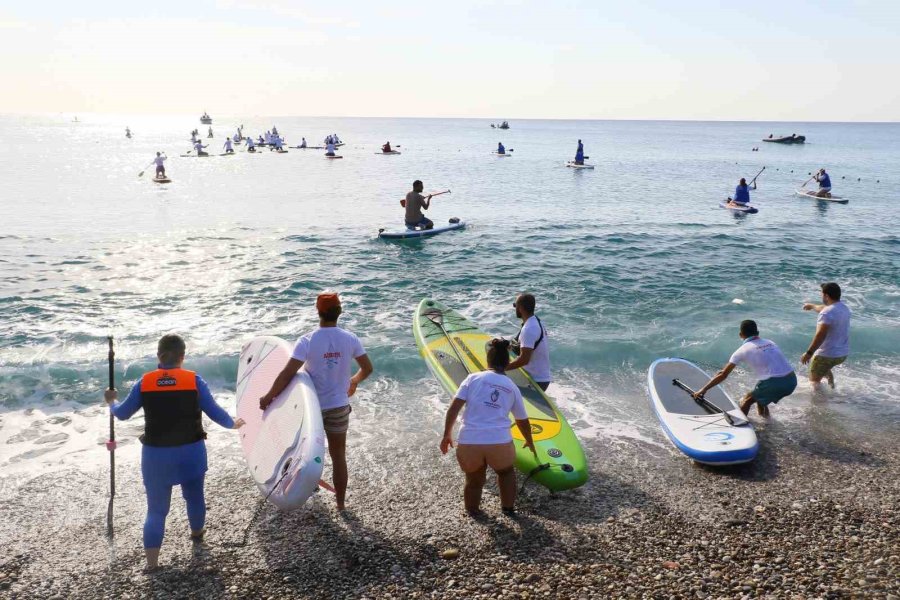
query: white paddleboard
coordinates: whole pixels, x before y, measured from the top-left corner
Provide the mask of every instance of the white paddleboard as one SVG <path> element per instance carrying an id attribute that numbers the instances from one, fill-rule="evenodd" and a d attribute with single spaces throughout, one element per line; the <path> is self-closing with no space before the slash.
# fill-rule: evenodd
<path id="1" fill-rule="evenodd" d="M 405 230 L 392 232 L 388 232 L 383 229 L 379 231 L 378 237 L 384 239 L 409 239 L 429 237 L 446 232 L 466 228 L 466 223 L 462 221 L 452 222 L 447 225 L 430 229 Z"/>
<path id="2" fill-rule="evenodd" d="M 567 168 L 568 167 L 578 169 L 594 169 L 594 165 L 587 164 L 587 163 L 579 165 L 577 164 L 573 161 L 570 161 L 566 163 Z"/>
<path id="3" fill-rule="evenodd" d="M 325 436 L 319 403 L 311 378 L 303 369 L 293 379 L 285 390 L 263 412 L 259 407 L 259 398 L 264 395 L 290 358 L 292 349 L 288 343 L 278 337 L 264 336 L 255 338 L 243 347 L 239 360 L 236 393 L 237 413 L 246 423 L 239 431 L 242 448 L 250 473 L 261 493 L 280 509 L 289 510 L 300 507 L 316 491 L 323 469 Z"/>
<path id="4" fill-rule="evenodd" d="M 719 202 L 719 207 L 730 210 L 737 213 L 748 214 L 754 214 L 758 213 L 758 209 L 750 205 L 739 206 L 734 204 L 730 204 L 726 201 Z"/>
<path id="5" fill-rule="evenodd" d="M 805 197 L 820 201 L 825 201 L 846 204 L 849 202 L 849 199 L 838 196 L 824 197 L 820 197 L 816 195 L 816 192 L 809 190 L 797 190 L 796 194 L 799 196 Z"/>
<path id="6" fill-rule="evenodd" d="M 153 180 L 154 182 L 162 184 L 169 183 L 171 182 L 171 179 L 166 177 L 167 178 L 154 177 Z"/>
<path id="7" fill-rule="evenodd" d="M 508 157 L 512 156 L 512 154 L 508 152 L 506 153 L 493 152 L 494 155 L 498 157 Z"/>
<path id="8" fill-rule="evenodd" d="M 651 405 L 666 435 L 672 444 L 687 456 L 698 462 L 713 465 L 725 465 L 745 463 L 754 459 L 758 452 L 758 442 L 754 429 L 733 400 L 718 386 L 708 391 L 704 396 L 708 401 L 730 414 L 736 425 L 731 425 L 721 412 L 710 412 L 698 403 L 685 391 L 674 384 L 673 380 L 677 379 L 693 390 L 699 390 L 710 378 L 704 371 L 689 361 L 678 358 L 662 358 L 653 362 L 648 371 L 648 386 Z"/>
<path id="9" fill-rule="evenodd" d="M 344 157 L 340 155 L 331 156 L 327 156 L 326 154 L 325 158 L 328 159 L 341 159 Z"/>
<path id="10" fill-rule="evenodd" d="M 375 152 L 375 154 L 384 155 L 398 155 L 402 153 L 399 151 L 382 152 L 384 151 L 380 152 Z"/>

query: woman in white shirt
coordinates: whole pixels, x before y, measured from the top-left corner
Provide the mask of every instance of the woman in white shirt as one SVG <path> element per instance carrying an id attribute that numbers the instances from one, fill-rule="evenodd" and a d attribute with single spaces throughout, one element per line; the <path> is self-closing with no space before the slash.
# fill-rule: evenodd
<path id="1" fill-rule="evenodd" d="M 525 441 L 523 447 L 535 452 L 529 419 L 519 389 L 504 372 L 509 362 L 509 340 L 492 339 L 487 354 L 489 370 L 471 374 L 461 383 L 447 412 L 443 437 L 440 444 L 441 453 L 446 454 L 453 445 L 452 430 L 460 411 L 465 407 L 458 439 L 456 457 L 466 477 L 464 500 L 466 510 L 472 517 L 480 514 L 479 508 L 488 465 L 497 473 L 502 511 L 509 516 L 515 514 L 516 480 L 514 465 L 516 451 L 510 429 L 509 413 L 513 415 L 516 425 Z"/>

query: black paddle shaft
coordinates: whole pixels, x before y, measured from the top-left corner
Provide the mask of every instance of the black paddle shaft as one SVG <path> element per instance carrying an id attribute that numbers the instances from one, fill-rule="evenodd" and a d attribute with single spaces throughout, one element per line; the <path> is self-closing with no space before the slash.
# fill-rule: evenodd
<path id="1" fill-rule="evenodd" d="M 112 539 L 114 533 L 113 526 L 113 502 L 115 494 L 115 439 L 114 416 L 110 408 L 109 423 L 109 441 L 107 445 L 110 455 L 110 496 L 107 514 L 107 536 Z M 115 390 L 114 367 L 115 354 L 113 346 L 113 336 L 108 336 L 108 381 L 110 390 Z"/>
<path id="2" fill-rule="evenodd" d="M 711 414 L 720 413 L 723 415 L 730 425 L 735 425 L 733 418 L 730 414 L 706 399 L 704 396 L 694 397 L 695 391 L 676 378 L 672 380 L 673 384 L 686 392 L 693 397 L 695 401 Z"/>

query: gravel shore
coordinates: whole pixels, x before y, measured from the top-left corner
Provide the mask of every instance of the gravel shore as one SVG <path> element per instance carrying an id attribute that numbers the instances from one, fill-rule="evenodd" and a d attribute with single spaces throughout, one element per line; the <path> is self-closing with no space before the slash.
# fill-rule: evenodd
<path id="1" fill-rule="evenodd" d="M 436 431 L 409 433 L 406 448 L 378 446 L 378 436 L 350 436 L 351 493 L 346 514 L 338 515 L 328 492 L 320 491 L 303 509 L 285 514 L 266 504 L 251 523 L 262 501 L 234 447 L 212 452 L 207 482 L 208 532 L 203 544 L 190 543 L 183 501 L 175 491 L 158 573 L 144 575 L 141 538 L 144 504 L 137 463 L 127 461 L 118 468 L 114 544 L 105 539 L 108 472 L 46 474 L 2 495 L 0 533 L 0 598 L 39 598 L 577 598 L 638 597 L 667 598 L 834 598 L 855 597 L 900 599 L 900 452 L 890 444 L 877 445 L 864 438 L 836 441 L 821 431 L 804 435 L 785 431 L 776 421 L 759 429 L 762 453 L 752 465 L 725 469 L 705 468 L 659 445 L 591 443 L 591 481 L 580 490 L 552 495 L 530 483 L 521 499 L 516 519 L 501 515 L 497 496 L 488 488 L 484 497 L 485 519 L 473 520 L 463 514 L 461 499 L 462 478 L 452 457 L 439 457 Z"/>

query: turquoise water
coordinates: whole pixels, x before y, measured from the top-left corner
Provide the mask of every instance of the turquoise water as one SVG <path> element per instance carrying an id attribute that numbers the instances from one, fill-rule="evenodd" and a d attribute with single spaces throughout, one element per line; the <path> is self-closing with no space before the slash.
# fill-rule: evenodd
<path id="1" fill-rule="evenodd" d="M 242 122 L 248 134 L 277 125 L 292 146 L 304 135 L 311 144 L 336 131 L 346 142 L 343 161 L 327 161 L 318 150 L 182 159 L 195 118 L 80 117 L 0 117 L 1 148 L 0 173 L 6 183 L 0 251 L 0 465 L 36 468 L 94 448 L 106 425 L 98 391 L 105 386 L 106 335 L 116 336 L 119 388 L 130 385 L 143 370 L 153 366 L 156 340 L 172 330 L 188 338 L 188 366 L 204 374 L 225 404 L 231 403 L 240 345 L 262 333 L 293 339 L 315 325 L 314 297 L 326 287 L 341 291 L 345 307 L 344 325 L 360 334 L 377 369 L 373 380 L 360 387 L 357 430 L 362 437 L 380 428 L 398 440 L 409 429 L 439 428 L 444 397 L 417 354 L 411 331 L 412 310 L 424 295 L 443 300 L 496 334 L 513 335 L 517 329 L 511 303 L 517 292 L 532 291 L 549 334 L 556 382 L 551 391 L 588 447 L 597 440 L 641 447 L 665 443 L 646 401 L 646 369 L 657 356 L 683 356 L 713 371 L 737 348 L 739 320 L 753 317 L 795 364 L 814 332 L 815 316 L 799 309 L 804 301 L 817 301 L 820 281 L 838 280 L 854 313 L 851 359 L 838 372 L 838 390 L 816 401 L 805 383 L 776 409 L 776 419 L 800 432 L 812 411 L 826 411 L 849 431 L 894 431 L 900 418 L 900 236 L 895 206 L 900 177 L 900 125 L 853 124 L 513 121 L 509 131 L 491 130 L 488 120 L 279 118 L 216 119 L 212 151 Z M 418 177 L 429 190 L 453 190 L 435 200 L 429 216 L 439 223 L 457 215 L 470 227 L 423 241 L 388 243 L 376 239 L 377 229 L 401 225 L 399 200 Z M 766 165 L 753 198 L 759 214 L 738 217 L 717 206 L 740 178 L 753 175 Z M 829 168 L 837 194 L 851 198 L 847 206 L 796 198 L 794 191 L 820 166 Z M 169 152 L 167 187 L 137 176 L 158 149 Z M 762 144 L 768 133 L 806 134 L 809 143 L 800 147 Z M 595 171 L 565 169 L 581 136 Z M 724 386 L 737 397 L 752 383 L 747 373 L 736 373 Z M 386 139 L 403 152 L 398 157 L 373 154 Z M 492 156 L 498 140 L 513 152 L 512 159 Z M 126 438 L 140 429 L 137 421 L 124 428 Z M 126 124 L 136 133 L 132 141 L 123 137 Z"/>

